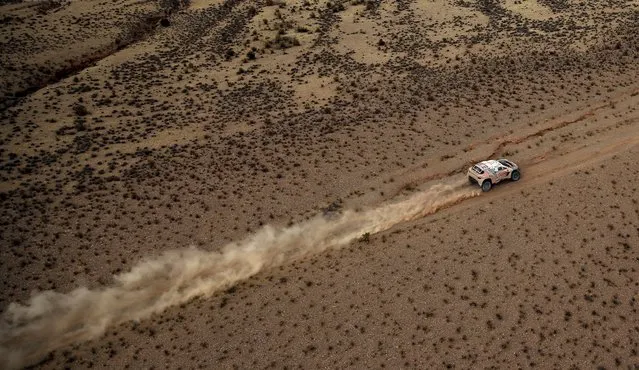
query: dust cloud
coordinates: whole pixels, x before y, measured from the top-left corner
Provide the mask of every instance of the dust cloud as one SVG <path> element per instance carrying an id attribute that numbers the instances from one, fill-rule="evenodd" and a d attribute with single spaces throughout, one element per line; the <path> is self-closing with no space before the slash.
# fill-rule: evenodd
<path id="1" fill-rule="evenodd" d="M 466 181 L 456 180 L 449 184 L 437 184 L 404 200 L 357 212 L 350 209 L 330 219 L 322 216 L 288 227 L 266 226 L 242 241 L 230 243 L 217 251 L 208 251 L 191 248 L 168 251 L 159 256 L 141 261 L 128 272 L 116 276 L 113 285 L 98 289 L 78 288 L 68 293 L 48 291 L 35 293 L 26 304 L 11 303 L 0 320 L 0 368 L 13 369 L 36 363 L 44 358 L 52 351 L 65 346 L 90 340 L 101 336 L 108 328 L 128 321 L 144 319 L 171 306 L 178 305 L 197 297 L 208 297 L 264 270 L 328 250 L 342 247 L 368 233 L 372 234 L 389 229 L 395 225 L 431 214 L 438 210 L 479 194 L 478 190 L 465 185 Z"/>

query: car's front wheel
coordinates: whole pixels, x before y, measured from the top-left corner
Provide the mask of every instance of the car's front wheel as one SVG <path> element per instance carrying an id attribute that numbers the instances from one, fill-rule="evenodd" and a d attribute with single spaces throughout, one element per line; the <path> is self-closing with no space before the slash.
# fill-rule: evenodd
<path id="1" fill-rule="evenodd" d="M 511 175 L 511 179 L 514 181 L 518 181 L 521 177 L 520 171 L 516 170 L 514 171 L 513 171 Z"/>
<path id="2" fill-rule="evenodd" d="M 487 192 L 491 190 L 492 186 L 492 182 L 490 180 L 486 180 L 482 183 L 481 187 L 483 192 Z"/>

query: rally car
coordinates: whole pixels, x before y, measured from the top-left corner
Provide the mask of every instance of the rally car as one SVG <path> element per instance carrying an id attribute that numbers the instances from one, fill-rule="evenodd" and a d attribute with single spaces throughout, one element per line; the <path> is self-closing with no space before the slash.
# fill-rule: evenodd
<path id="1" fill-rule="evenodd" d="M 497 160 L 490 160 L 479 162 L 468 169 L 468 178 L 471 183 L 479 185 L 484 192 L 491 190 L 492 186 L 504 180 L 509 179 L 517 182 L 520 179 L 521 175 L 519 168 L 515 163 L 506 159 L 499 159 Z"/>

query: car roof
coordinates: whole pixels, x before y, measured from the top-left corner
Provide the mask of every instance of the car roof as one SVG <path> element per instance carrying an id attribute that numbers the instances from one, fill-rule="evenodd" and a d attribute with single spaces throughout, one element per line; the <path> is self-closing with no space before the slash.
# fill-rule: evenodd
<path id="1" fill-rule="evenodd" d="M 498 168 L 503 167 L 505 166 L 496 160 L 487 160 L 481 162 L 477 164 L 477 166 L 484 170 L 488 170 L 492 172 L 496 172 Z"/>

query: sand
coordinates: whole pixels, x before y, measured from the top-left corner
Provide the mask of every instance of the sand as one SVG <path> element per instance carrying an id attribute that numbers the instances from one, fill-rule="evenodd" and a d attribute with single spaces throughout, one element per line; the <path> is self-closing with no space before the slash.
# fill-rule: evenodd
<path id="1" fill-rule="evenodd" d="M 362 237 L 355 233 L 345 243 L 263 266 L 206 294 L 169 306 L 138 320 L 109 325 L 90 339 L 79 339 L 12 364 L 52 368 L 69 367 L 342 368 L 541 367 L 546 368 L 631 367 L 639 363 L 637 334 L 639 287 L 639 197 L 636 184 L 639 153 L 639 2 L 507 1 L 464 2 L 448 1 L 197 1 L 191 3 L 162 1 L 14 2 L 0 4 L 0 41 L 4 45 L 0 65 L 0 310 L 4 312 L 0 327 L 0 350 L 31 351 L 19 341 L 10 309 L 49 289 L 63 295 L 81 287 L 97 292 L 118 285 L 117 277 L 166 252 L 191 247 L 211 254 L 260 233 L 266 225 L 286 230 L 341 211 L 367 212 L 426 193 L 433 186 L 463 182 L 468 164 L 488 158 L 509 157 L 523 168 L 520 182 L 498 184 L 491 192 L 449 203 L 426 216 L 400 222 Z M 462 185 L 463 192 L 477 192 L 471 185 Z"/>

